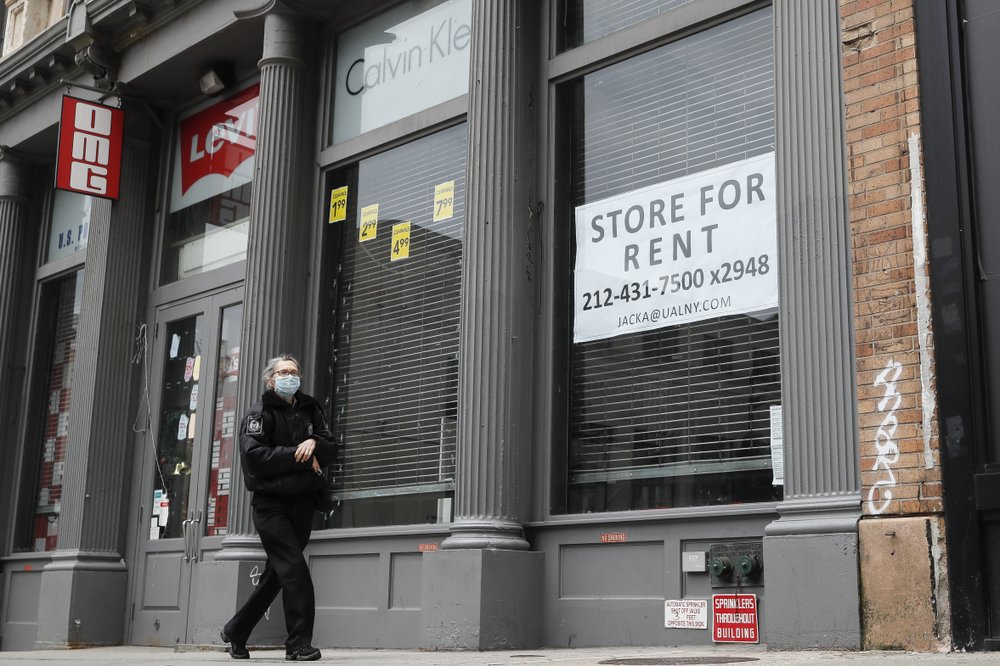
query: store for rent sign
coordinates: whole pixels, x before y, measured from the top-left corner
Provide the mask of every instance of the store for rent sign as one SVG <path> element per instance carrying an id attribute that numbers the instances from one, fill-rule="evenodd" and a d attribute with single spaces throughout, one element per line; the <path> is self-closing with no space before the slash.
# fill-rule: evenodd
<path id="1" fill-rule="evenodd" d="M 259 83 L 195 113 L 181 120 L 175 150 L 174 178 L 171 199 L 171 212 L 175 211 L 252 181 L 258 121 Z"/>
<path id="2" fill-rule="evenodd" d="M 124 112 L 120 109 L 65 95 L 62 104 L 56 177 L 56 188 L 114 200 L 119 198 L 119 189 L 124 119 Z"/>
<path id="3" fill-rule="evenodd" d="M 777 307 L 778 299 L 774 153 L 769 153 L 576 207 L 576 254 L 574 290 L 574 342 L 583 342 L 650 330 L 719 316 L 757 312 Z"/>

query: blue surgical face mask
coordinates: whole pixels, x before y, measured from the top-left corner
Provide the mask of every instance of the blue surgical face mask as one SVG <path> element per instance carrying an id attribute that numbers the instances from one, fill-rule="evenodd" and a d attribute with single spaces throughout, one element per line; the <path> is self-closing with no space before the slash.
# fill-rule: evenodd
<path id="1" fill-rule="evenodd" d="M 298 376 L 291 375 L 287 376 L 274 376 L 274 390 L 277 395 L 285 399 L 292 397 L 296 393 L 300 386 L 300 379 Z"/>

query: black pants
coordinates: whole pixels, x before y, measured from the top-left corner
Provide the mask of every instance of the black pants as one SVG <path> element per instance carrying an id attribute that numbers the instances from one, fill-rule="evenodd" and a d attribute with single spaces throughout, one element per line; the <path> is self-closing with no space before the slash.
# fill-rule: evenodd
<path id="1" fill-rule="evenodd" d="M 286 652 L 312 644 L 315 610 L 314 590 L 309 569 L 303 551 L 309 541 L 315 507 L 312 499 L 289 501 L 254 497 L 253 519 L 268 559 L 263 573 L 250 597 L 225 626 L 225 631 L 234 642 L 246 642 L 256 624 L 260 621 L 280 590 L 283 594 L 283 604 L 287 634 Z"/>

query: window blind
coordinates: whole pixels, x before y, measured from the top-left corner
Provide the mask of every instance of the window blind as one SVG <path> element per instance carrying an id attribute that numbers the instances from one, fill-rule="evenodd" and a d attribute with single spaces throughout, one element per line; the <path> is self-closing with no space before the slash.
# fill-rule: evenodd
<path id="1" fill-rule="evenodd" d="M 692 0 L 563 0 L 559 7 L 560 34 L 562 35 L 560 50 L 575 47 L 592 41 L 694 1 Z"/>
<path id="2" fill-rule="evenodd" d="M 745 315 L 722 317 L 572 345 L 568 479 L 572 496 L 574 485 L 770 469 L 769 406 L 780 404 L 779 341 L 776 310 Z M 772 14 L 768 7 L 581 77 L 563 92 L 574 122 L 570 149 L 572 206 L 576 206 L 768 152 L 774 151 L 774 86 Z"/>
<path id="3" fill-rule="evenodd" d="M 25 468 L 25 486 L 34 490 L 30 530 L 30 536 L 21 539 L 20 550 L 49 551 L 57 547 L 66 457 L 70 440 L 68 427 L 73 388 L 73 373 L 77 347 L 76 338 L 83 292 L 83 270 L 79 269 L 65 278 L 44 284 L 39 347 L 35 350 L 45 376 L 44 404 L 39 404 L 43 413 L 41 428 L 38 434 L 40 440 L 35 467 L 30 465 Z"/>
<path id="4" fill-rule="evenodd" d="M 466 128 L 461 124 L 361 161 L 357 168 L 357 193 L 349 193 L 349 217 L 344 223 L 334 339 L 334 375 L 333 426 L 341 448 L 342 468 L 334 480 L 333 499 L 344 500 L 452 490 L 454 477 L 461 268 L 465 202 Z M 392 260 L 393 226 L 410 222 L 409 257 Z M 377 229 L 372 239 L 360 241 L 362 209 L 378 204 Z M 444 215 L 438 185 L 453 184 L 453 214 L 435 221 L 435 210 Z"/>

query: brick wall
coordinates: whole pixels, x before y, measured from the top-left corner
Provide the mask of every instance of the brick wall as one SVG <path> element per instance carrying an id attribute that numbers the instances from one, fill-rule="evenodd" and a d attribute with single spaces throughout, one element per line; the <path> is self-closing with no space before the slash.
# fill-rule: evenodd
<path id="1" fill-rule="evenodd" d="M 930 325 L 920 318 L 921 307 L 929 314 L 929 295 L 915 283 L 915 262 L 911 197 L 911 136 L 920 134 L 919 99 L 912 0 L 860 0 L 840 2 L 842 32 L 849 198 L 852 245 L 861 454 L 861 477 L 865 514 L 902 515 L 942 511 L 936 423 L 924 413 L 922 386 L 933 387 L 930 335 L 925 335 L 923 386 L 919 332 Z M 929 393 L 926 408 L 934 410 L 933 393 Z M 927 275 L 922 264 L 918 274 Z"/>

